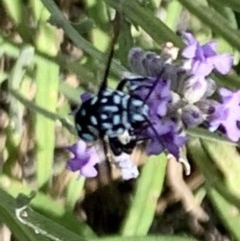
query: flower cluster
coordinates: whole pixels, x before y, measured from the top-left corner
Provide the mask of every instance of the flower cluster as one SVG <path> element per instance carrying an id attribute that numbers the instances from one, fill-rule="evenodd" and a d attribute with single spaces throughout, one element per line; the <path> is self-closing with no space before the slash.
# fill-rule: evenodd
<path id="1" fill-rule="evenodd" d="M 200 126 L 206 128 L 211 132 L 216 131 L 220 132 L 233 141 L 238 141 L 240 137 L 240 91 L 233 92 L 224 88 L 218 89 L 213 79 L 211 79 L 210 74 L 215 71 L 221 74 L 226 74 L 231 70 L 233 60 L 231 54 L 217 54 L 216 49 L 216 42 L 213 41 L 201 46 L 191 33 L 183 33 L 183 37 L 185 41 L 186 45 L 177 59 L 173 51 L 174 48 L 165 48 L 159 56 L 153 52 L 146 52 L 137 47 L 130 50 L 128 58 L 130 67 L 134 76 L 128 76 L 128 87 L 129 94 L 134 96 L 146 104 L 148 108 L 148 114 L 145 118 L 145 122 L 137 131 L 133 130 L 126 130 L 123 135 L 117 137 L 121 146 L 126 146 L 133 142 L 135 144 L 140 140 L 144 140 L 146 149 L 145 150 L 148 155 L 157 155 L 165 151 L 173 155 L 178 159 L 180 155 L 180 151 L 187 140 L 186 132 L 187 128 Z M 80 174 L 87 177 L 93 177 L 98 174 L 94 166 L 105 158 L 100 156 L 99 152 L 104 152 L 102 146 L 98 144 L 96 149 L 95 143 L 86 144 L 84 141 L 80 140 L 69 148 L 74 157 L 67 163 L 67 167 L 73 171 L 80 171 Z M 115 166 L 120 169 L 123 179 L 135 178 L 138 174 L 137 167 L 131 159 L 130 154 L 122 151 L 121 154 L 115 157 Z M 90 95 L 86 94 L 82 97 L 82 101 L 88 100 Z"/>

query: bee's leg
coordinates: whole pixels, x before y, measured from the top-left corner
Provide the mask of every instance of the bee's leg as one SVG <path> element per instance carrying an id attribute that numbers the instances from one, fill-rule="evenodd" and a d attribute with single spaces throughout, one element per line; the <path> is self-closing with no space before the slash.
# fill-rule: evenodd
<path id="1" fill-rule="evenodd" d="M 112 151 L 115 156 L 117 156 L 121 155 L 122 151 L 122 143 L 116 138 L 109 138 L 109 144 Z"/>

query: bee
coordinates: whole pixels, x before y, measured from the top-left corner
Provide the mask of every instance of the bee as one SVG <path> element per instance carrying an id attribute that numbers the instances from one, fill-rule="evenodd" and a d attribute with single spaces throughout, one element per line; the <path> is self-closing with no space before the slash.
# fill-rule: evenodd
<path id="1" fill-rule="evenodd" d="M 112 89 L 108 88 L 108 75 L 110 70 L 111 62 L 114 52 L 114 46 L 117 39 L 118 33 L 115 33 L 113 40 L 112 39 L 111 47 L 105 71 L 103 80 L 100 86 L 98 93 L 93 95 L 86 100 L 82 102 L 81 106 L 74 111 L 75 124 L 78 135 L 84 142 L 90 143 L 107 137 L 111 150 L 115 155 L 119 155 L 123 152 L 130 153 L 138 141 L 137 135 L 141 128 L 141 127 L 146 121 L 148 114 L 148 107 L 140 97 L 131 94 L 131 91 L 126 88 L 126 83 L 131 80 L 127 79 L 120 82 L 116 89 Z M 124 141 L 120 140 L 122 136 L 127 136 Z"/>

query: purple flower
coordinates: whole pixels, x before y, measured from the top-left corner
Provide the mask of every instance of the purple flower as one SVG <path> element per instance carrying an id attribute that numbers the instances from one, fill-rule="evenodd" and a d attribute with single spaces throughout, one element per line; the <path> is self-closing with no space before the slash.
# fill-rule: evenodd
<path id="1" fill-rule="evenodd" d="M 216 105 L 214 110 L 212 114 L 210 115 L 211 119 L 210 124 L 210 131 L 214 131 L 218 128 L 223 128 L 225 133 L 230 140 L 234 141 L 238 141 L 240 137 L 240 130 L 239 126 L 240 120 L 240 90 L 233 92 L 227 89 L 223 88 L 222 87 L 219 91 L 221 98 L 221 104 Z"/>
<path id="2" fill-rule="evenodd" d="M 186 142 L 186 137 L 181 135 L 178 131 L 177 124 L 171 120 L 165 119 L 166 120 L 157 119 L 157 118 L 153 121 L 152 122 L 152 126 L 148 127 L 149 128 L 145 131 L 144 136 L 149 139 L 149 140 L 146 147 L 146 151 L 148 155 L 157 155 L 166 150 L 177 158 L 179 157 L 180 147 L 182 147 Z"/>
<path id="3" fill-rule="evenodd" d="M 191 104 L 195 103 L 199 101 L 208 97 L 212 96 L 216 90 L 216 85 L 215 81 L 209 78 L 207 78 L 203 76 L 191 76 L 191 77 L 185 80 L 183 84 L 183 87 L 181 92 L 181 96 L 183 96 L 185 100 L 186 101 Z"/>
<path id="4" fill-rule="evenodd" d="M 95 165 L 100 162 L 99 156 L 98 156 L 97 152 L 94 147 L 88 147 L 86 143 L 84 141 L 80 140 L 78 142 L 68 148 L 69 151 L 72 152 L 73 156 L 67 163 L 66 167 L 72 171 L 79 171 L 82 176 L 89 177 L 95 177 L 97 174 L 97 170 L 95 169 Z"/>
<path id="5" fill-rule="evenodd" d="M 146 71 L 143 66 L 142 61 L 144 59 L 144 55 L 145 53 L 141 48 L 137 47 L 130 49 L 128 56 L 128 61 L 131 68 L 133 72 L 139 74 L 137 75 L 146 76 Z"/>
<path id="6" fill-rule="evenodd" d="M 168 80 L 159 79 L 157 83 L 153 92 L 149 98 L 146 103 L 148 104 L 150 111 L 150 115 L 153 114 L 151 115 L 165 116 L 167 112 L 167 106 L 170 100 L 171 100 L 170 81 Z"/>
<path id="7" fill-rule="evenodd" d="M 182 120 L 186 126 L 187 127 L 195 127 L 203 123 L 204 119 L 203 114 L 197 106 L 193 105 L 185 105 L 187 106 L 183 107 L 181 116 L 182 118 Z"/>
<path id="8" fill-rule="evenodd" d="M 163 116 L 166 114 L 167 110 L 167 105 L 171 99 L 170 82 L 171 81 L 157 78 L 150 78 L 146 80 L 148 81 L 148 85 L 144 87 L 144 85 L 140 86 L 140 88 L 137 88 L 134 94 L 138 96 L 143 100 L 145 101 L 149 108 L 149 112 L 150 116 L 156 116 L 154 115 Z"/>
<path id="9" fill-rule="evenodd" d="M 230 70 L 232 66 L 233 60 L 232 56 L 231 55 L 226 53 L 222 54 L 217 54 L 216 51 L 216 42 L 214 41 L 209 42 L 206 44 L 201 46 L 198 41 L 194 38 L 192 34 L 188 33 L 183 33 L 183 35 L 186 41 L 187 45 L 183 50 L 182 52 L 182 56 L 190 60 L 191 62 L 191 74 L 205 76 L 209 75 L 212 71 L 214 69 L 216 69 L 219 73 L 223 74 L 227 74 Z"/>
<path id="10" fill-rule="evenodd" d="M 84 102 L 92 98 L 92 94 L 88 92 L 84 92 L 83 95 L 82 93 L 80 97 L 82 102 Z"/>
<path id="11" fill-rule="evenodd" d="M 187 102 L 192 104 L 197 102 L 204 96 L 207 91 L 208 85 L 207 81 L 204 76 L 192 76 L 192 77 L 185 81 L 183 89 L 183 95 L 185 99 Z"/>

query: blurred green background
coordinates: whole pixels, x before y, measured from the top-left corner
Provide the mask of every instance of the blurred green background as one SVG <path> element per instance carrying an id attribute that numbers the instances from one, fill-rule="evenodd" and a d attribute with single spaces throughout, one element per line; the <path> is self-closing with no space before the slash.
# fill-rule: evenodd
<path id="1" fill-rule="evenodd" d="M 95 240 L 186 241 L 196 240 L 217 241 L 240 240 L 240 159 L 238 146 L 200 129 L 189 130 L 189 143 L 185 150 L 192 169 L 191 176 L 185 176 L 181 165 L 174 160 L 167 160 L 164 154 L 146 159 L 142 153 L 135 156 L 141 167 L 141 173 L 138 179 L 125 182 L 120 181 L 117 177 L 106 185 L 101 185 L 99 178 L 88 180 L 64 169 L 69 156 L 64 148 L 77 141 L 70 109 L 80 103 L 79 95 L 84 91 L 96 92 L 101 81 L 107 60 L 106 56 L 112 36 L 111 20 L 117 10 L 121 17 L 120 33 L 109 77 L 109 86 L 113 88 L 128 69 L 127 56 L 129 49 L 135 46 L 140 46 L 144 49 L 159 52 L 164 43 L 169 42 L 180 48 L 184 45 L 177 32 L 190 30 L 202 44 L 212 39 L 218 40 L 218 52 L 230 52 L 234 57 L 234 68 L 228 76 L 213 76 L 218 85 L 237 90 L 240 86 L 239 72 L 240 30 L 240 0 L 70 0 L 0 0 L 0 143 L 0 241 L 40 241 L 44 240 L 65 241 Z"/>

